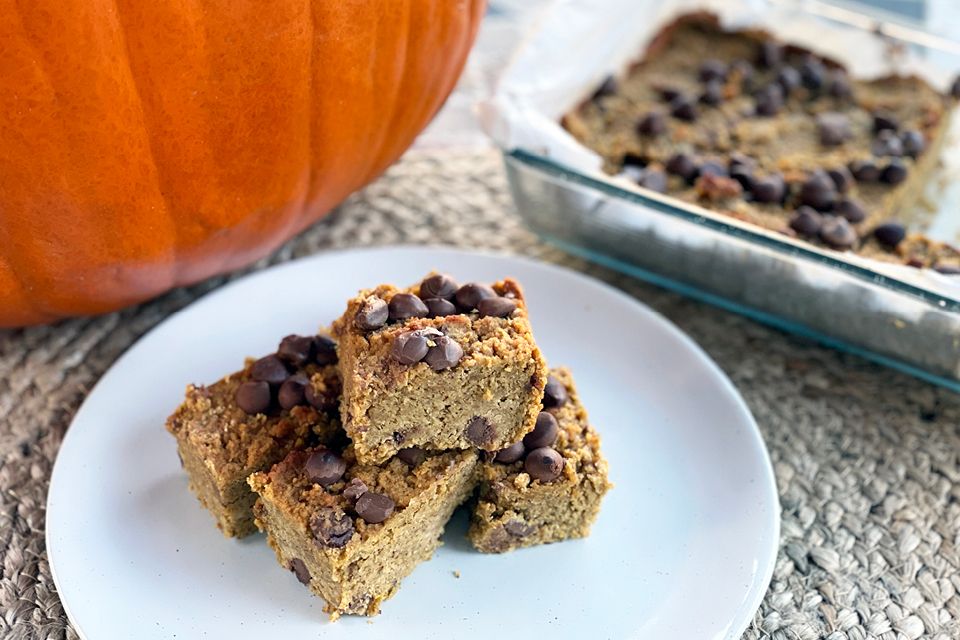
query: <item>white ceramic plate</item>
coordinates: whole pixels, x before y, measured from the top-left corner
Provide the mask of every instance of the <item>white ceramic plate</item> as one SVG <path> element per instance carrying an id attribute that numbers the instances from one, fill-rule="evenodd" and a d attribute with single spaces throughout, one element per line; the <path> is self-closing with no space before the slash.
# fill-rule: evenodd
<path id="1" fill-rule="evenodd" d="M 48 501 L 47 544 L 54 578 L 68 615 L 82 637 L 92 640 L 167 638 L 410 638 L 528 637 L 641 638 L 699 640 L 739 637 L 758 607 L 772 574 L 779 531 L 779 509 L 770 462 L 754 421 L 731 383 L 697 346 L 663 318 L 615 289 L 568 270 L 513 257 L 424 248 L 385 248 L 324 254 L 259 272 L 216 291 L 165 321 L 124 354 L 99 382 L 76 415 L 55 464 Z M 467 518 L 460 512 L 448 528 L 443 548 L 411 575 L 373 621 L 352 616 L 329 624 L 319 601 L 278 565 L 260 535 L 239 541 L 225 539 L 188 489 L 172 439 L 162 426 L 189 382 L 208 382 L 237 367 L 245 356 L 269 353 L 288 332 L 308 333 L 337 316 L 355 290 L 384 280 L 411 284 L 436 267 L 462 280 L 491 281 L 510 274 L 524 283 L 537 340 L 550 362 L 571 366 L 585 404 L 601 434 L 614 483 L 590 538 L 493 556 L 475 553 L 463 539 Z"/>

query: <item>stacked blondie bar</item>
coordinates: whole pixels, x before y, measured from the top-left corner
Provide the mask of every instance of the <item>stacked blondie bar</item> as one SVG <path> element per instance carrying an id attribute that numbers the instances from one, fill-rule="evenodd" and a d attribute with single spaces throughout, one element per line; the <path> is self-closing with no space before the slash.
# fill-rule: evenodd
<path id="1" fill-rule="evenodd" d="M 226 536 L 240 537 L 262 529 L 281 564 L 326 602 L 326 610 L 334 619 L 342 614 L 374 615 L 416 565 L 431 556 L 453 511 L 469 501 L 473 519 L 467 536 L 478 551 L 495 553 L 587 535 L 610 485 L 598 435 L 590 425 L 568 370 L 549 370 L 534 339 L 521 286 L 511 278 L 492 284 L 470 283 L 460 286 L 448 275 L 433 273 L 407 290 L 384 284 L 357 294 L 327 335 L 285 337 L 275 353 L 253 361 L 209 386 L 188 386 L 185 400 L 167 421 L 192 489 Z"/>

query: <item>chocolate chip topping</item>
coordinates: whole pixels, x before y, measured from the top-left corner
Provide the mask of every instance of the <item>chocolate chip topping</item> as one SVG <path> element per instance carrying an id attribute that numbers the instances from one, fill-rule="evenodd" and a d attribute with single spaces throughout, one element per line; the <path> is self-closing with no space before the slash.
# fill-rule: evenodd
<path id="1" fill-rule="evenodd" d="M 893 185 L 899 184 L 906 180 L 907 174 L 907 168 L 899 159 L 892 159 L 888 165 L 881 170 L 880 180 L 885 183 Z"/>
<path id="2" fill-rule="evenodd" d="M 908 156 L 914 158 L 918 157 L 925 150 L 926 142 L 922 133 L 917 130 L 909 130 L 902 133 L 901 138 L 903 153 Z"/>
<path id="3" fill-rule="evenodd" d="M 901 224 L 893 222 L 889 222 L 878 226 L 874 229 L 873 234 L 877 241 L 881 244 L 889 248 L 896 248 L 904 239 L 906 235 L 906 228 Z"/>
<path id="4" fill-rule="evenodd" d="M 845 71 L 839 69 L 830 71 L 827 83 L 827 91 L 829 95 L 839 99 L 847 99 L 853 96 L 853 88 Z"/>
<path id="5" fill-rule="evenodd" d="M 309 527 L 318 546 L 323 546 L 333 548 L 343 548 L 353 536 L 354 528 L 352 518 L 341 509 L 336 507 L 322 507 L 310 518 Z"/>
<path id="6" fill-rule="evenodd" d="M 763 67 L 768 68 L 774 68 L 778 66 L 782 63 L 784 56 L 784 49 L 782 45 L 776 42 L 770 41 L 764 41 L 760 46 L 758 58 L 758 63 Z"/>
<path id="7" fill-rule="evenodd" d="M 308 585 L 312 579 L 308 569 L 303 561 L 298 558 L 292 558 L 289 563 L 289 570 L 294 573 L 297 579 L 301 584 Z"/>
<path id="8" fill-rule="evenodd" d="M 531 534 L 535 530 L 534 527 L 518 520 L 508 520 L 503 526 L 505 531 L 512 536 L 517 537 L 525 537 Z"/>
<path id="9" fill-rule="evenodd" d="M 828 216 L 824 220 L 819 233 L 821 239 L 826 243 L 837 249 L 846 249 L 855 245 L 858 240 L 858 236 L 856 232 L 850 224 L 845 218 L 837 216 Z"/>
<path id="10" fill-rule="evenodd" d="M 522 442 L 525 447 L 531 450 L 551 446 L 555 443 L 559 433 L 559 425 L 557 420 L 551 413 L 542 410 L 538 415 L 535 427 L 531 432 L 525 435 Z"/>
<path id="11" fill-rule="evenodd" d="M 849 163 L 849 168 L 855 179 L 859 182 L 866 183 L 875 182 L 880 179 L 880 170 L 874 162 L 869 160 L 856 160 Z"/>
<path id="12" fill-rule="evenodd" d="M 447 336 L 442 336 L 434 340 L 435 344 L 429 348 L 424 360 L 434 371 L 441 371 L 452 367 L 459 363 L 464 354 L 463 350 L 457 341 Z"/>
<path id="13" fill-rule="evenodd" d="M 338 400 L 337 395 L 331 392 L 325 393 L 317 391 L 312 384 L 307 384 L 305 388 L 305 399 L 309 405 L 321 411 L 329 411 L 336 407 Z"/>
<path id="14" fill-rule="evenodd" d="M 567 400 L 568 396 L 566 388 L 561 381 L 554 376 L 550 375 L 547 380 L 544 391 L 543 402 L 542 400 L 543 407 L 548 409 L 563 405 Z"/>
<path id="15" fill-rule="evenodd" d="M 873 132 L 878 133 L 885 130 L 888 130 L 896 132 L 899 128 L 899 123 L 896 117 L 888 113 L 880 112 L 873 115 Z"/>
<path id="16" fill-rule="evenodd" d="M 801 86 L 802 82 L 802 78 L 800 73 L 796 68 L 789 66 L 785 66 L 779 70 L 776 76 L 776 81 L 782 89 L 785 96 L 789 96 L 793 91 Z"/>
<path id="17" fill-rule="evenodd" d="M 289 371 L 283 361 L 277 355 L 270 355 L 259 359 L 252 364 L 250 371 L 251 378 L 255 381 L 263 381 L 275 386 L 280 385 L 289 376 Z"/>
<path id="18" fill-rule="evenodd" d="M 700 176 L 709 175 L 724 177 L 728 175 L 727 168 L 719 161 L 714 159 L 710 159 L 702 162 L 699 167 L 699 172 Z"/>
<path id="19" fill-rule="evenodd" d="M 363 494 L 368 491 L 368 487 L 363 481 L 358 478 L 352 478 L 343 490 L 342 494 L 344 498 L 352 502 L 354 502 Z"/>
<path id="20" fill-rule="evenodd" d="M 650 136 L 650 137 L 662 135 L 667 129 L 667 125 L 666 120 L 663 114 L 657 111 L 650 111 L 642 116 L 638 122 L 636 128 L 638 133 L 642 136 Z"/>
<path id="21" fill-rule="evenodd" d="M 346 462 L 332 451 L 325 449 L 319 449 L 310 454 L 304 465 L 304 471 L 310 480 L 325 487 L 338 482 L 346 471 Z"/>
<path id="22" fill-rule="evenodd" d="M 427 316 L 429 312 L 427 307 L 419 297 L 409 293 L 397 293 L 391 299 L 388 306 L 389 315 L 389 319 L 394 321 Z"/>
<path id="23" fill-rule="evenodd" d="M 382 299 L 376 296 L 369 296 L 364 302 L 355 317 L 355 323 L 357 327 L 363 331 L 371 331 L 380 328 L 386 323 L 389 316 L 389 309 L 387 303 Z"/>
<path id="24" fill-rule="evenodd" d="M 524 467 L 526 472 L 534 479 L 545 483 L 553 481 L 559 477 L 563 469 L 564 464 L 562 456 L 558 452 L 551 448 L 547 447 L 542 447 L 529 452 L 526 457 Z"/>
<path id="25" fill-rule="evenodd" d="M 614 76 L 611 75 L 606 77 L 603 81 L 597 88 L 591 96 L 591 100 L 596 101 L 602 98 L 613 95 L 617 92 L 618 86 L 618 82 Z"/>
<path id="26" fill-rule="evenodd" d="M 827 112 L 818 115 L 816 121 L 820 143 L 825 146 L 837 146 L 842 144 L 849 139 L 852 135 L 849 119 L 845 114 L 834 112 Z"/>
<path id="27" fill-rule="evenodd" d="M 474 416 L 467 424 L 464 433 L 466 439 L 480 448 L 489 448 L 492 443 L 496 440 L 497 435 L 496 430 L 491 422 L 486 418 L 482 416 Z"/>
<path id="28" fill-rule="evenodd" d="M 854 178 L 850 171 L 847 167 L 841 166 L 836 168 L 828 169 L 827 173 L 840 193 L 846 193 L 853 186 Z"/>
<path id="29" fill-rule="evenodd" d="M 803 86 L 808 89 L 815 92 L 821 90 L 826 81 L 827 71 L 822 62 L 814 57 L 810 56 L 801 64 L 800 70 L 799 70 Z"/>
<path id="30" fill-rule="evenodd" d="M 516 310 L 517 306 L 517 301 L 507 298 L 498 296 L 496 297 L 483 299 L 478 303 L 477 307 L 480 317 L 494 317 L 503 318 L 508 316 Z"/>
<path id="31" fill-rule="evenodd" d="M 670 101 L 670 112 L 672 117 L 688 122 L 692 122 L 696 120 L 698 116 L 697 110 L 694 104 L 689 98 L 684 95 L 679 95 Z"/>
<path id="32" fill-rule="evenodd" d="M 335 364 L 338 360 L 338 356 L 336 348 L 336 342 L 327 336 L 318 335 L 313 338 L 314 348 L 314 360 L 319 365 L 324 365 Z"/>
<path id="33" fill-rule="evenodd" d="M 711 80 L 705 84 L 703 92 L 699 95 L 699 103 L 709 106 L 717 106 L 723 102 L 723 84 L 718 80 Z"/>
<path id="34" fill-rule="evenodd" d="M 519 460 L 523 457 L 526 450 L 524 443 L 520 441 L 498 451 L 492 460 L 505 464 L 510 464 Z"/>
<path id="35" fill-rule="evenodd" d="M 821 171 L 816 171 L 809 176 L 802 184 L 799 193 L 799 199 L 801 204 L 807 205 L 819 211 L 829 211 L 833 206 L 837 195 L 835 186 L 831 178 L 825 173 Z"/>
<path id="36" fill-rule="evenodd" d="M 823 222 L 823 217 L 811 207 L 807 206 L 801 206 L 794 212 L 789 221 L 789 227 L 801 235 L 807 237 L 815 237 L 818 235 Z"/>
<path id="37" fill-rule="evenodd" d="M 266 413 L 269 409 L 271 404 L 271 391 L 268 383 L 261 381 L 247 381 L 238 386 L 235 396 L 235 400 L 237 404 L 245 413 L 250 414 Z"/>
<path id="38" fill-rule="evenodd" d="M 903 148 L 901 140 L 895 131 L 889 129 L 885 129 L 878 132 L 871 145 L 871 152 L 876 156 L 889 156 L 898 157 L 903 155 Z"/>
<path id="39" fill-rule="evenodd" d="M 411 466 L 416 466 L 423 462 L 426 457 L 426 453 L 422 448 L 414 446 L 402 449 L 397 453 L 397 457 L 402 461 Z"/>
<path id="40" fill-rule="evenodd" d="M 774 174 L 760 179 L 755 179 L 751 189 L 751 193 L 754 201 L 760 203 L 777 203 L 782 202 L 786 193 L 786 186 L 782 176 L 778 174 Z"/>
<path id="41" fill-rule="evenodd" d="M 420 297 L 424 299 L 432 298 L 451 299 L 455 294 L 458 288 L 458 284 L 449 275 L 443 274 L 433 274 L 422 281 L 419 288 Z"/>
<path id="42" fill-rule="evenodd" d="M 782 88 L 777 84 L 770 84 L 756 92 L 754 97 L 755 101 L 755 111 L 756 115 L 770 117 L 775 116 L 783 108 L 784 100 L 784 93 Z"/>
<path id="43" fill-rule="evenodd" d="M 679 176 L 689 183 L 692 183 L 698 175 L 698 168 L 694 159 L 690 154 L 684 153 L 677 153 L 670 157 L 665 164 L 665 168 L 668 173 Z"/>
<path id="44" fill-rule="evenodd" d="M 378 493 L 367 491 L 360 496 L 356 502 L 355 509 L 358 515 L 365 521 L 370 524 L 376 524 L 384 522 L 393 513 L 395 506 L 394 501 L 386 495 Z"/>
<path id="45" fill-rule="evenodd" d="M 288 410 L 293 408 L 306 402 L 305 394 L 306 386 L 310 383 L 304 374 L 294 374 L 287 379 L 280 387 L 278 393 L 278 402 L 282 409 Z"/>
<path id="46" fill-rule="evenodd" d="M 703 61 L 699 69 L 698 77 L 701 82 L 706 82 L 722 80 L 725 78 L 728 72 L 728 65 L 723 61 L 716 59 L 708 59 Z"/>
<path id="47" fill-rule="evenodd" d="M 463 311 L 468 312 L 476 308 L 478 303 L 483 299 L 495 297 L 497 294 L 490 286 L 478 283 L 468 283 L 458 288 L 455 294 L 455 301 L 458 307 Z"/>
<path id="48" fill-rule="evenodd" d="M 309 336 L 289 335 L 282 339 L 277 350 L 277 356 L 288 364 L 294 367 L 299 367 L 304 365 L 311 359 L 313 352 L 314 338 Z"/>
<path id="49" fill-rule="evenodd" d="M 457 314 L 457 307 L 450 301 L 444 298 L 428 298 L 423 301 L 428 310 L 428 317 L 442 317 Z"/>
<path id="50" fill-rule="evenodd" d="M 861 222 L 867 217 L 867 213 L 862 203 L 856 199 L 850 198 L 845 198 L 840 200 L 836 203 L 835 210 L 837 214 L 842 216 L 852 223 L 857 223 Z"/>
<path id="51" fill-rule="evenodd" d="M 402 365 L 411 365 L 420 362 L 427 354 L 430 347 L 430 341 L 442 335 L 438 330 L 431 328 L 427 329 L 407 332 L 396 336 L 392 342 L 391 351 L 392 357 Z"/>

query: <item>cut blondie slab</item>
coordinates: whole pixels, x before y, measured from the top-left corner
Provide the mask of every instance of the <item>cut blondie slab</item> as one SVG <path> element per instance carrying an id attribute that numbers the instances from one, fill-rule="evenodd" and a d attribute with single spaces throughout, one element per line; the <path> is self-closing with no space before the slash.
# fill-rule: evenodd
<path id="1" fill-rule="evenodd" d="M 407 449 L 381 466 L 358 464 L 352 444 L 340 454 L 323 447 L 291 453 L 271 470 L 250 475 L 249 484 L 259 496 L 254 509 L 257 527 L 263 530 L 281 565 L 294 573 L 299 580 L 327 602 L 325 609 L 334 620 L 342 614 L 375 615 L 381 602 L 394 594 L 401 580 L 421 562 L 430 558 L 452 513 L 473 491 L 478 457 L 475 450 L 430 454 L 414 448 Z"/>
<path id="2" fill-rule="evenodd" d="M 335 343 L 325 336 L 287 336 L 276 353 L 258 360 L 248 359 L 243 369 L 207 386 L 188 385 L 183 402 L 167 420 L 166 427 L 176 437 L 179 457 L 188 475 L 190 487 L 200 501 L 216 518 L 217 525 L 226 536 L 241 537 L 256 531 L 251 508 L 256 498 L 245 481 L 252 472 L 268 469 L 292 450 L 331 441 L 341 433 L 336 412 L 340 390 Z"/>
<path id="3" fill-rule="evenodd" d="M 544 398 L 544 407 L 538 418 L 536 429 L 519 442 L 501 451 L 481 464 L 478 501 L 474 510 L 468 536 L 473 545 L 482 552 L 499 553 L 523 547 L 587 536 L 598 513 L 602 497 L 612 486 L 608 479 L 608 464 L 601 454 L 599 434 L 589 425 L 587 414 L 580 401 L 570 372 L 563 367 L 551 371 Z"/>
<path id="4" fill-rule="evenodd" d="M 516 441 L 534 428 L 546 379 L 546 366 L 533 337 L 520 284 L 508 278 L 489 286 L 472 282 L 459 287 L 449 276 L 433 273 L 413 288 L 401 289 L 385 284 L 362 292 L 348 302 L 346 313 L 334 323 L 333 333 L 339 341 L 343 391 L 341 414 L 345 430 L 354 443 L 357 459 L 374 465 L 388 459 L 404 447 L 417 446 L 430 450 L 477 449 L 495 451 Z"/>

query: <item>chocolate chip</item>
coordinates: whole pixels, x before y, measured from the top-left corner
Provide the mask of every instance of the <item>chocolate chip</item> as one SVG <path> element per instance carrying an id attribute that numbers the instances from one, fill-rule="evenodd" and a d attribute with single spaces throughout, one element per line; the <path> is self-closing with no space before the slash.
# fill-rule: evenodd
<path id="1" fill-rule="evenodd" d="M 307 384 L 305 388 L 305 399 L 309 405 L 321 411 L 329 411 L 336 407 L 338 400 L 337 396 L 333 393 L 329 393 L 318 392 L 312 384 Z"/>
<path id="2" fill-rule="evenodd" d="M 356 326 L 363 331 L 371 331 L 380 328 L 386 323 L 389 316 L 389 311 L 387 303 L 381 298 L 374 296 L 369 296 L 363 303 L 361 307 L 356 314 L 355 319 Z"/>
<path id="3" fill-rule="evenodd" d="M 632 152 L 626 152 L 621 159 L 621 163 L 625 168 L 628 167 L 644 168 L 648 165 L 648 161 L 646 157 Z"/>
<path id="4" fill-rule="evenodd" d="M 428 336 L 420 331 L 410 331 L 396 336 L 392 343 L 391 350 L 391 354 L 394 359 L 401 364 L 406 365 L 411 365 L 420 362 L 426 355 L 429 349 Z M 438 330 L 437 334 L 442 335 Z"/>
<path id="5" fill-rule="evenodd" d="M 356 503 L 355 508 L 358 515 L 365 521 L 370 524 L 376 524 L 384 522 L 393 513 L 395 506 L 394 501 L 386 495 L 378 493 L 367 491 L 360 496 Z"/>
<path id="6" fill-rule="evenodd" d="M 552 446 L 556 441 L 559 431 L 559 426 L 556 418 L 550 413 L 542 410 L 538 415 L 535 427 L 531 432 L 525 435 L 522 442 L 527 449 L 536 449 L 542 447 Z"/>
<path id="7" fill-rule="evenodd" d="M 925 138 L 921 132 L 917 130 L 907 130 L 901 136 L 901 141 L 903 153 L 909 157 L 916 158 L 924 151 L 926 144 Z"/>
<path id="8" fill-rule="evenodd" d="M 858 236 L 856 232 L 850 224 L 845 218 L 837 216 L 827 216 L 824 220 L 819 233 L 821 239 L 826 243 L 837 249 L 846 249 L 855 245 L 858 240 Z"/>
<path id="9" fill-rule="evenodd" d="M 280 385 L 289 376 L 289 371 L 283 361 L 277 355 L 270 355 L 259 359 L 252 364 L 250 371 L 251 378 L 255 381 L 261 381 L 266 382 L 272 385 Z"/>
<path id="10" fill-rule="evenodd" d="M 699 103 L 709 106 L 717 106 L 723 102 L 723 84 L 717 80 L 713 80 L 705 83 L 704 91 L 699 95 Z"/>
<path id="11" fill-rule="evenodd" d="M 519 441 L 501 450 L 494 455 L 494 461 L 506 464 L 511 464 L 522 458 L 526 450 L 523 442 Z"/>
<path id="12" fill-rule="evenodd" d="M 442 317 L 456 314 L 457 312 L 456 306 L 448 300 L 443 298 L 428 298 L 423 301 L 428 310 L 428 317 Z"/>
<path id="13" fill-rule="evenodd" d="M 349 542 L 354 533 L 354 525 L 351 517 L 338 507 L 322 507 L 310 518 L 309 527 L 318 545 L 333 548 L 342 548 Z"/>
<path id="14" fill-rule="evenodd" d="M 421 299 L 415 295 L 408 293 L 398 293 L 393 296 L 390 301 L 388 306 L 389 314 L 389 319 L 394 321 L 428 316 L 429 310 Z"/>
<path id="15" fill-rule="evenodd" d="M 487 298 L 480 301 L 477 306 L 480 317 L 492 317 L 503 318 L 512 314 L 517 308 L 517 301 L 508 298 L 497 296 L 498 297 Z"/>
<path id="16" fill-rule="evenodd" d="M 852 97 L 853 92 L 851 83 L 846 73 L 841 70 L 834 70 L 830 72 L 827 84 L 827 92 L 832 96 L 839 99 L 848 99 Z"/>
<path id="17" fill-rule="evenodd" d="M 848 165 L 852 174 L 857 181 L 864 183 L 875 182 L 880 179 L 880 170 L 874 162 L 869 160 L 855 160 Z"/>
<path id="18" fill-rule="evenodd" d="M 480 448 L 488 448 L 495 440 L 497 436 L 496 430 L 492 423 L 486 418 L 482 416 L 474 416 L 467 424 L 464 431 L 465 438 L 472 443 Z"/>
<path id="19" fill-rule="evenodd" d="M 535 530 L 533 526 L 529 525 L 518 520 L 508 520 L 503 526 L 505 531 L 512 536 L 517 537 L 525 537 L 531 534 Z"/>
<path id="20" fill-rule="evenodd" d="M 716 59 L 706 59 L 699 68 L 698 77 L 701 82 L 717 81 L 724 79 L 728 72 L 728 68 L 727 64 L 720 60 Z"/>
<path id="21" fill-rule="evenodd" d="M 287 379 L 280 387 L 278 393 L 278 402 L 282 409 L 288 410 L 294 407 L 305 403 L 305 390 L 309 382 L 306 376 L 302 374 L 294 374 Z"/>
<path id="22" fill-rule="evenodd" d="M 934 265 L 933 269 L 939 273 L 946 275 L 956 275 L 960 274 L 960 266 L 950 265 L 943 264 L 945 265 Z"/>
<path id="23" fill-rule="evenodd" d="M 776 76 L 776 81 L 783 90 L 784 96 L 788 96 L 796 89 L 800 87 L 803 81 L 800 73 L 796 68 L 789 66 L 785 66 L 779 70 Z"/>
<path id="24" fill-rule="evenodd" d="M 397 453 L 397 457 L 402 461 L 411 466 L 416 466 L 423 462 L 426 457 L 426 453 L 422 448 L 414 446 L 402 449 Z"/>
<path id="25" fill-rule="evenodd" d="M 657 111 L 650 111 L 642 116 L 638 122 L 636 128 L 638 133 L 642 136 L 646 136 L 653 137 L 661 135 L 666 132 L 667 128 L 666 120 L 663 114 Z"/>
<path id="26" fill-rule="evenodd" d="M 424 360 L 434 371 L 439 371 L 451 368 L 459 363 L 464 354 L 463 349 L 457 341 L 447 336 L 443 336 L 436 338 L 434 346 L 429 348 Z"/>
<path id="27" fill-rule="evenodd" d="M 597 88 L 591 96 L 591 100 L 596 101 L 602 98 L 613 95 L 617 92 L 618 86 L 618 82 L 614 76 L 611 75 L 606 77 L 603 81 Z"/>
<path id="28" fill-rule="evenodd" d="M 431 298 L 452 299 L 458 288 L 458 284 L 449 276 L 445 274 L 433 274 L 422 281 L 419 288 L 420 297 L 425 300 Z"/>
<path id="29" fill-rule="evenodd" d="M 294 558 L 289 561 L 289 570 L 294 573 L 297 579 L 301 584 L 308 585 L 312 579 L 308 569 L 303 561 L 298 558 Z"/>
<path id="30" fill-rule="evenodd" d="M 902 183 L 907 177 L 907 168 L 902 162 L 896 159 L 892 159 L 888 165 L 881 171 L 880 180 L 885 183 L 895 185 Z"/>
<path id="31" fill-rule="evenodd" d="M 312 358 L 314 340 L 311 336 L 288 335 L 281 340 L 277 352 L 278 357 L 288 364 L 294 367 L 299 367 L 304 365 Z"/>
<path id="32" fill-rule="evenodd" d="M 319 365 L 325 365 L 334 364 L 338 362 L 337 346 L 335 341 L 326 336 L 318 335 L 313 338 L 314 361 Z"/>
<path id="33" fill-rule="evenodd" d="M 237 404 L 245 413 L 250 414 L 266 413 L 269 409 L 271 404 L 271 391 L 268 383 L 261 381 L 247 381 L 238 386 L 235 396 L 235 400 Z"/>
<path id="34" fill-rule="evenodd" d="M 742 165 L 736 165 L 730 169 L 730 176 L 739 183 L 745 192 L 752 192 L 755 185 L 755 180 L 751 170 L 747 167 Z"/>
<path id="35" fill-rule="evenodd" d="M 317 449 L 309 456 L 304 464 L 304 471 L 310 480 L 325 487 L 338 482 L 346 471 L 346 462 L 335 453 L 327 449 Z"/>
<path id="36" fill-rule="evenodd" d="M 769 68 L 774 68 L 778 66 L 782 63 L 784 56 L 784 47 L 778 43 L 771 41 L 764 41 L 760 46 L 758 57 L 758 62 L 762 67 Z"/>
<path id="37" fill-rule="evenodd" d="M 673 117 L 688 122 L 692 122 L 696 120 L 698 115 L 697 110 L 693 102 L 683 94 L 670 101 L 670 112 Z"/>
<path id="38" fill-rule="evenodd" d="M 842 144 L 852 136 L 849 119 L 845 114 L 834 112 L 828 112 L 818 115 L 816 121 L 820 143 L 825 146 L 837 146 Z"/>
<path id="39" fill-rule="evenodd" d="M 828 169 L 827 173 L 840 193 L 846 193 L 853 186 L 854 178 L 850 171 L 847 167 L 841 166 L 836 168 Z"/>
<path id="40" fill-rule="evenodd" d="M 661 193 L 665 193 L 667 189 L 667 175 L 662 171 L 653 168 L 644 170 L 637 183 L 644 188 Z"/>
<path id="41" fill-rule="evenodd" d="M 566 388 L 562 382 L 552 375 L 549 375 L 546 384 L 542 404 L 547 409 L 561 406 L 567 401 L 568 397 Z"/>
<path id="42" fill-rule="evenodd" d="M 669 103 L 671 101 L 682 94 L 681 90 L 675 87 L 666 86 L 656 87 L 656 90 L 659 94 L 662 100 Z"/>
<path id="43" fill-rule="evenodd" d="M 668 173 L 679 176 L 689 183 L 694 181 L 698 173 L 697 164 L 691 155 L 686 153 L 676 153 L 666 161 L 665 168 Z"/>
<path id="44" fill-rule="evenodd" d="M 906 228 L 901 224 L 893 222 L 878 225 L 873 231 L 873 235 L 879 243 L 889 248 L 896 248 L 904 239 L 906 235 Z"/>
<path id="45" fill-rule="evenodd" d="M 899 121 L 891 114 L 881 112 L 873 115 L 873 132 L 878 133 L 884 130 L 890 130 L 896 132 L 899 128 Z"/>
<path id="46" fill-rule="evenodd" d="M 876 156 L 892 156 L 897 157 L 903 155 L 903 144 L 895 131 L 889 129 L 885 129 L 878 132 L 871 144 L 871 152 Z"/>
<path id="47" fill-rule="evenodd" d="M 837 195 L 835 186 L 832 180 L 825 172 L 819 171 L 814 171 L 802 184 L 799 193 L 799 199 L 801 203 L 810 206 L 819 211 L 828 211 L 832 208 Z"/>
<path id="48" fill-rule="evenodd" d="M 791 228 L 799 234 L 806 237 L 815 237 L 818 235 L 823 222 L 823 217 L 815 210 L 808 206 L 800 206 L 793 214 L 788 223 Z"/>
<path id="49" fill-rule="evenodd" d="M 786 186 L 783 177 L 777 173 L 760 179 L 755 179 L 751 191 L 752 196 L 754 201 L 760 203 L 777 203 L 782 202 L 786 193 Z"/>
<path id="50" fill-rule="evenodd" d="M 547 447 L 542 447 L 529 452 L 526 457 L 524 467 L 526 472 L 534 479 L 545 483 L 553 481 L 559 477 L 563 469 L 564 464 L 563 459 L 558 452 L 551 448 Z"/>
<path id="51" fill-rule="evenodd" d="M 497 295 L 491 287 L 487 285 L 476 283 L 469 283 L 460 287 L 455 294 L 455 301 L 458 307 L 464 311 L 470 311 L 476 308 L 477 304 L 483 299 L 495 297 Z"/>
<path id="52" fill-rule="evenodd" d="M 724 177 L 728 175 L 727 168 L 720 162 L 716 160 L 706 160 L 699 165 L 699 175 L 701 176 L 710 175 Z"/>
<path id="53" fill-rule="evenodd" d="M 754 97 L 755 101 L 755 111 L 756 115 L 770 117 L 775 116 L 782 109 L 784 101 L 784 94 L 782 88 L 776 84 L 770 84 L 765 87 L 756 93 Z"/>
<path id="54" fill-rule="evenodd" d="M 343 497 L 352 502 L 354 502 L 362 495 L 368 491 L 368 487 L 363 481 L 358 478 L 352 478 L 344 488 L 342 493 Z"/>
<path id="55" fill-rule="evenodd" d="M 811 56 L 806 59 L 801 65 L 800 70 L 800 74 L 803 86 L 812 91 L 818 91 L 825 85 L 827 73 L 825 66 L 817 59 Z"/>
<path id="56" fill-rule="evenodd" d="M 842 216 L 852 223 L 857 223 L 861 222 L 867 217 L 867 213 L 862 203 L 856 199 L 850 198 L 845 198 L 840 200 L 836 203 L 835 210 L 837 214 Z"/>

